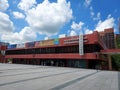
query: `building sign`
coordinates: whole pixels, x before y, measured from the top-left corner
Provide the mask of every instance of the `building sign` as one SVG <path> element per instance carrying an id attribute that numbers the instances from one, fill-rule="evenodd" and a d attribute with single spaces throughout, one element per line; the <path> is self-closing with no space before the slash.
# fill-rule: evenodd
<path id="1" fill-rule="evenodd" d="M 55 45 L 59 44 L 59 38 L 54 39 L 49 40 L 39 41 L 35 42 L 35 47 L 46 46 Z"/>
<path id="2" fill-rule="evenodd" d="M 27 43 L 26 43 L 25 47 L 28 48 L 34 47 L 35 46 L 35 42 L 29 42 Z"/>
<path id="3" fill-rule="evenodd" d="M 17 44 L 16 48 L 25 48 L 25 44 L 24 43 L 22 44 Z"/>
<path id="4" fill-rule="evenodd" d="M 39 46 L 45 46 L 54 45 L 54 40 L 47 40 L 43 41 L 40 41 Z"/>
<path id="5" fill-rule="evenodd" d="M 39 41 L 35 43 L 35 47 L 40 46 L 45 46 L 54 45 L 54 40 L 47 40 L 43 41 Z"/>
<path id="6" fill-rule="evenodd" d="M 35 42 L 35 47 L 39 47 L 40 45 L 39 46 L 40 41 L 36 41 L 38 42 Z"/>
<path id="7" fill-rule="evenodd" d="M 55 45 L 59 44 L 59 38 L 55 38 L 57 39 L 54 39 L 54 43 Z"/>
<path id="8" fill-rule="evenodd" d="M 8 44 L 7 49 L 15 49 L 17 45 L 18 44 L 11 44 L 13 45 L 9 45 Z"/>
<path id="9" fill-rule="evenodd" d="M 79 43 L 79 38 L 77 37 L 73 37 L 75 38 L 72 38 L 64 40 L 64 44 L 70 44 L 75 43 Z"/>
<path id="10" fill-rule="evenodd" d="M 83 36 L 82 32 L 79 36 L 79 53 L 80 55 L 84 55 L 84 48 L 83 45 L 84 47 L 83 42 Z"/>

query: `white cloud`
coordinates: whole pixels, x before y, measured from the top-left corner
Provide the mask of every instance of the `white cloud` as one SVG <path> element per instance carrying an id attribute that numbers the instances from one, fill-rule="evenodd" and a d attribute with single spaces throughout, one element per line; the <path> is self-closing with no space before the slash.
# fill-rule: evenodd
<path id="1" fill-rule="evenodd" d="M 21 0 L 19 4 L 18 3 L 18 8 L 22 10 L 26 11 L 31 8 L 35 6 L 35 4 L 37 4 L 36 0 Z"/>
<path id="2" fill-rule="evenodd" d="M 73 16 L 72 15 L 72 9 L 70 7 L 70 2 L 66 2 L 66 0 L 57 0 L 57 2 L 51 3 L 47 0 L 44 0 L 43 2 L 39 4 L 35 7 L 31 9 L 29 9 L 26 13 L 26 20 L 32 29 L 40 33 L 41 34 L 52 35 L 57 33 L 63 25 L 71 20 Z"/>
<path id="3" fill-rule="evenodd" d="M 12 0 L 13 2 L 13 4 L 16 4 L 20 1 L 18 0 Z"/>
<path id="4" fill-rule="evenodd" d="M 49 38 L 50 37 L 45 37 L 44 40 L 48 40 Z"/>
<path id="5" fill-rule="evenodd" d="M 89 10 L 90 8 L 90 14 L 92 18 L 95 14 L 92 6 L 90 6 Z"/>
<path id="6" fill-rule="evenodd" d="M 92 11 L 93 11 L 93 7 L 91 5 L 89 9 Z"/>
<path id="7" fill-rule="evenodd" d="M 93 20 L 100 20 L 101 19 L 101 15 L 100 12 L 98 12 L 96 17 L 93 17 Z"/>
<path id="8" fill-rule="evenodd" d="M 73 21 L 72 25 L 71 26 L 71 30 L 68 31 L 70 32 L 68 32 L 70 36 L 74 36 L 79 35 L 80 32 L 84 33 L 85 34 L 89 34 L 93 33 L 93 31 L 87 28 L 83 28 L 84 23 L 83 22 L 79 22 L 78 24 Z M 81 31 L 81 30 L 82 30 L 83 31 Z"/>
<path id="9" fill-rule="evenodd" d="M 94 10 L 92 6 L 90 6 L 90 9 L 89 7 L 91 18 L 94 20 L 100 20 L 101 18 L 101 13 L 99 11 L 96 15 L 94 12 Z"/>
<path id="10" fill-rule="evenodd" d="M 5 42 L 8 42 L 12 44 L 18 42 L 19 42 L 20 39 L 18 33 L 17 33 L 9 32 L 11 33 L 2 34 L 1 36 L 1 40 Z"/>
<path id="11" fill-rule="evenodd" d="M 91 16 L 92 18 L 95 14 L 93 11 L 90 11 Z"/>
<path id="12" fill-rule="evenodd" d="M 9 0 L 0 0 L 0 11 L 4 11 L 8 9 L 9 6 L 8 1 Z"/>
<path id="13" fill-rule="evenodd" d="M 112 15 L 108 15 L 107 19 L 103 21 L 99 20 L 98 24 L 96 26 L 95 30 L 100 31 L 104 31 L 104 29 L 109 28 L 110 28 L 114 27 L 114 23 L 115 19 L 112 17 L 110 16 Z"/>
<path id="14" fill-rule="evenodd" d="M 18 19 L 22 19 L 26 17 L 21 13 L 16 11 L 13 12 L 14 18 Z"/>
<path id="15" fill-rule="evenodd" d="M 84 24 L 83 22 L 79 22 L 78 24 L 73 21 L 71 27 L 71 29 L 76 30 L 80 30 Z"/>
<path id="16" fill-rule="evenodd" d="M 76 36 L 77 34 L 77 32 L 73 30 L 70 31 L 70 36 Z"/>
<path id="17" fill-rule="evenodd" d="M 14 30 L 13 22 L 10 20 L 8 15 L 4 13 L 0 12 L 1 17 L 0 18 L 0 32 L 1 37 L 0 37 L 2 41 L 10 42 L 11 44 L 16 43 L 22 43 L 30 41 L 34 41 L 36 39 L 37 35 L 36 33 L 38 32 L 42 34 L 51 35 L 57 33 L 58 31 L 63 25 L 71 20 L 73 16 L 72 15 L 72 11 L 70 7 L 70 2 L 66 2 L 66 0 L 59 0 L 55 3 L 51 3 L 47 0 L 46 0 L 42 3 L 41 3 L 34 7 L 35 3 L 31 4 L 32 5 L 25 6 L 25 4 L 28 4 L 26 0 L 21 0 L 21 1 L 18 6 L 21 10 L 24 10 L 24 14 L 26 14 L 26 17 L 23 16 L 22 13 L 17 12 L 13 12 L 14 17 L 17 18 L 25 18 L 29 25 L 28 27 L 24 27 L 20 32 L 13 32 Z M 29 2 L 31 2 L 30 0 Z M 24 2 L 26 3 L 23 3 Z"/>
<path id="18" fill-rule="evenodd" d="M 109 14 L 107 18 L 107 19 L 110 18 L 111 18 L 111 14 Z"/>
<path id="19" fill-rule="evenodd" d="M 86 34 L 90 34 L 94 32 L 93 31 L 88 29 L 84 29 L 84 33 Z"/>
<path id="20" fill-rule="evenodd" d="M 69 35 L 72 36 L 78 35 L 80 31 L 81 29 L 82 31 L 82 28 L 84 24 L 84 23 L 80 21 L 78 24 L 73 21 L 71 26 L 71 30 L 69 31 Z"/>
<path id="21" fill-rule="evenodd" d="M 90 4 L 91 4 L 92 0 L 85 0 L 85 3 L 84 3 L 87 8 Z"/>
<path id="22" fill-rule="evenodd" d="M 0 12 L 0 33 L 8 33 L 13 31 L 14 30 L 14 26 L 12 21 L 10 19 L 8 15 L 2 12 Z"/>
<path id="23" fill-rule="evenodd" d="M 20 33 L 19 33 L 22 38 L 23 41 L 34 41 L 37 36 L 35 31 L 34 31 L 29 27 L 24 27 Z"/>
<path id="24" fill-rule="evenodd" d="M 37 37 L 35 32 L 29 27 L 24 27 L 19 33 L 17 32 L 13 33 L 13 32 L 5 34 L 4 33 L 1 37 L 2 40 L 8 42 L 12 44 L 22 43 L 32 41 L 34 41 L 36 37 Z"/>

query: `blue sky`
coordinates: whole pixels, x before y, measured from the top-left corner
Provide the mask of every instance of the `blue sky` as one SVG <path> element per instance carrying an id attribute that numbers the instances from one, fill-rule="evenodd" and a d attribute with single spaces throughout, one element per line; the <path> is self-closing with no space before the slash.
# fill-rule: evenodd
<path id="1" fill-rule="evenodd" d="M 60 36 L 58 35 L 65 34 L 68 36 L 73 36 L 78 35 L 81 30 L 84 34 L 88 34 L 91 33 L 95 30 L 99 31 L 103 31 L 105 28 L 109 28 L 114 27 L 115 34 L 116 33 L 118 33 L 118 20 L 120 16 L 120 4 L 119 6 L 120 1 L 118 0 L 69 0 L 0 0 L 0 40 L 5 42 L 14 43 L 22 43 L 31 41 L 35 41 L 44 40 L 46 36 L 47 37 L 51 39 L 52 38 L 56 38 Z"/>

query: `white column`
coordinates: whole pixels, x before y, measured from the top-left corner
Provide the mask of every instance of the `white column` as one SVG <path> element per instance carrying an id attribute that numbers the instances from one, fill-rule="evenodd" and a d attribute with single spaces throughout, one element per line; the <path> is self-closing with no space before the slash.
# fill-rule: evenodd
<path id="1" fill-rule="evenodd" d="M 79 37 L 79 55 L 84 55 L 84 45 L 83 38 L 83 34 L 84 33 L 80 32 Z"/>

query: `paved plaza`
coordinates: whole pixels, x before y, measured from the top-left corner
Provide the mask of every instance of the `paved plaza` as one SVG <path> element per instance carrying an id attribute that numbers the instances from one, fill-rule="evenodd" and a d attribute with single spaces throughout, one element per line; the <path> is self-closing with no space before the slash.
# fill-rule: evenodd
<path id="1" fill-rule="evenodd" d="M 112 71 L 104 71 L 98 70 L 100 71 L 89 69 L 72 68 L 62 67 L 57 67 L 43 66 L 29 65 L 11 64 L 1 64 L 0 62 L 0 90 L 120 90 L 120 72 Z"/>

